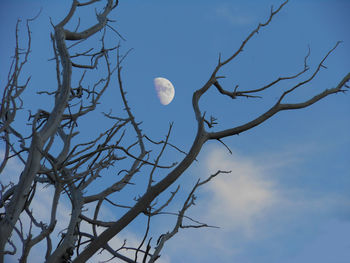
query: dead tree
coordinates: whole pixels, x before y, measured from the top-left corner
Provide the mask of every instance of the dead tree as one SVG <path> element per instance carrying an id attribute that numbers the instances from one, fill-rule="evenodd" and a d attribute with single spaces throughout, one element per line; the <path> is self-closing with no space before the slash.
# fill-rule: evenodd
<path id="1" fill-rule="evenodd" d="M 43 90 L 40 94 L 48 95 L 55 101 L 52 111 L 39 110 L 29 116 L 31 130 L 27 136 L 14 128 L 17 112 L 22 109 L 23 102 L 20 96 L 30 83 L 30 78 L 23 82 L 19 79 L 30 55 L 31 43 L 30 22 L 34 19 L 28 19 L 26 23 L 28 44 L 25 49 L 21 49 L 18 37 L 20 20 L 17 24 L 15 52 L 6 85 L 3 90 L 0 113 L 1 118 L 0 127 L 1 138 L 5 147 L 0 166 L 0 174 L 12 159 L 16 159 L 23 163 L 24 169 L 18 177 L 18 182 L 5 185 L 1 182 L 0 252 L 0 262 L 4 262 L 5 255 L 14 255 L 20 249 L 20 262 L 26 262 L 31 249 L 41 241 L 46 240 L 46 251 L 42 253 L 47 262 L 85 262 L 101 249 L 124 262 L 154 262 L 159 258 L 161 250 L 168 239 L 175 235 L 180 228 L 191 227 L 210 227 L 191 218 L 193 225 L 184 225 L 185 211 L 194 203 L 196 189 L 218 175 L 230 171 L 219 171 L 205 180 L 197 182 L 189 194 L 177 216 L 176 224 L 171 231 L 160 236 L 157 241 L 152 243 L 148 235 L 149 224 L 152 217 L 160 215 L 173 199 L 179 189 L 169 193 L 169 198 L 162 204 L 158 204 L 153 201 L 161 194 L 170 188 L 194 161 L 205 143 L 212 140 L 218 140 L 245 132 L 266 121 L 278 112 L 308 107 L 330 95 L 346 91 L 350 73 L 343 77 L 334 88 L 325 87 L 323 91 L 299 103 L 287 103 L 288 95 L 312 81 L 324 65 L 325 61 L 338 46 L 339 42 L 326 54 L 313 71 L 308 66 L 309 53 L 306 55 L 303 68 L 296 74 L 278 78 L 263 87 L 247 90 L 236 89 L 228 90 L 219 82 L 224 76 L 219 75 L 222 68 L 236 58 L 243 50 L 246 45 L 262 28 L 266 27 L 286 4 L 288 0 L 284 2 L 276 9 L 271 8 L 270 14 L 264 23 L 259 23 L 243 41 L 239 48 L 228 58 L 219 57 L 217 64 L 205 84 L 193 93 L 192 104 L 197 126 L 195 138 L 189 151 L 185 152 L 169 142 L 172 124 L 164 140 L 156 141 L 143 133 L 127 101 L 122 80 L 122 63 L 128 53 L 121 55 L 119 45 L 112 47 L 105 47 L 106 28 L 110 28 L 121 37 L 109 18 L 111 12 L 118 7 L 118 0 L 105 0 L 106 4 L 101 12 L 96 15 L 97 23 L 80 32 L 79 25 L 74 29 L 68 29 L 67 24 L 80 7 L 93 5 L 98 0 L 92 0 L 85 3 L 73 0 L 70 11 L 62 21 L 53 26 L 52 45 L 57 78 L 57 88 L 53 91 Z M 273 105 L 254 119 L 242 125 L 218 131 L 209 130 L 217 123 L 214 117 L 207 118 L 199 106 L 200 99 L 210 89 L 215 89 L 219 95 L 227 96 L 232 99 L 247 98 L 260 98 L 263 92 L 287 80 L 295 80 L 296 84 L 284 90 Z M 114 84 L 110 82 L 113 74 L 117 75 L 120 94 L 123 103 L 124 115 L 105 113 L 104 117 L 110 120 L 112 126 L 96 137 L 84 142 L 76 139 L 80 131 L 78 123 L 83 117 L 90 116 L 100 102 L 106 89 Z M 124 245 L 118 248 L 111 247 L 108 243 L 140 215 L 145 215 L 147 230 L 139 247 L 131 248 Z M 143 169 L 149 173 L 145 190 L 134 200 L 132 205 L 123 205 L 111 196 L 124 190 L 133 183 L 132 179 Z M 31 208 L 31 204 L 38 194 L 36 190 L 40 184 L 53 188 L 49 219 L 45 222 L 37 220 Z M 61 232 L 61 237 L 56 247 L 53 246 L 53 232 L 57 231 L 57 209 L 65 196 L 69 200 L 71 209 L 67 226 Z M 93 194 L 87 189 L 96 183 L 96 179 L 104 175 L 107 169 L 118 171 L 114 183 Z M 181 162 L 168 165 L 159 164 L 166 146 L 185 154 Z M 107 222 L 100 219 L 100 209 L 107 203 L 123 210 L 117 220 Z M 100 34 L 99 48 L 93 47 L 73 53 L 79 46 L 92 38 L 96 34 Z M 105 74 L 89 87 L 84 81 L 98 65 Z M 160 169 L 170 169 L 162 180 L 156 180 L 153 175 Z M 122 253 L 124 249 L 135 251 L 135 257 L 131 258 Z M 94 206 L 92 216 L 87 215 L 85 208 L 89 205 Z M 150 147 L 159 148 L 157 156 L 151 155 Z M 27 231 L 23 227 L 23 219 L 30 222 Z M 91 226 L 90 232 L 81 229 L 82 224 Z M 15 243 L 12 238 L 16 235 L 22 244 Z M 136 142 L 129 139 L 136 134 Z M 90 44 L 97 44 L 93 40 Z"/>

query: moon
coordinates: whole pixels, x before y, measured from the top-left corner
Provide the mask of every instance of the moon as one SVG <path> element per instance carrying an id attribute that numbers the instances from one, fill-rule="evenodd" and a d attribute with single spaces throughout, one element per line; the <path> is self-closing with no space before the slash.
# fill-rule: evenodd
<path id="1" fill-rule="evenodd" d="M 172 84 L 168 79 L 162 77 L 158 77 L 154 79 L 154 84 L 156 92 L 161 104 L 164 105 L 168 105 L 173 99 L 175 94 L 175 90 L 173 85 Z"/>

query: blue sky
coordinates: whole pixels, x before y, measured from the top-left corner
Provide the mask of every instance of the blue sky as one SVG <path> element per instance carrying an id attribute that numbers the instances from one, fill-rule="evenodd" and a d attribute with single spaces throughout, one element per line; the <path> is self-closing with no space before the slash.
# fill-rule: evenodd
<path id="1" fill-rule="evenodd" d="M 188 214 L 211 225 L 218 225 L 221 229 L 183 230 L 169 242 L 162 254 L 165 262 L 210 262 L 271 263 L 275 262 L 296 263 L 312 262 L 325 263 L 349 263 L 350 253 L 350 161 L 350 98 L 348 93 L 329 97 L 307 109 L 279 113 L 262 125 L 238 136 L 224 139 L 233 152 L 231 156 L 221 144 L 207 143 L 199 157 L 199 162 L 194 164 L 180 181 L 184 191 L 189 190 L 199 176 L 204 178 L 217 169 L 233 170 L 232 175 L 223 175 L 198 192 L 197 204 Z M 191 103 L 192 93 L 206 82 L 215 66 L 220 52 L 225 58 L 238 48 L 242 41 L 259 22 L 265 21 L 273 4 L 276 8 L 282 1 L 270 0 L 251 1 L 237 0 L 197 1 L 123 0 L 111 18 L 116 20 L 115 26 L 127 41 L 121 41 L 123 51 L 134 48 L 124 63 L 123 80 L 129 101 L 137 120 L 143 121 L 142 127 L 146 134 L 159 139 L 166 134 L 170 122 L 175 121 L 171 142 L 188 151 L 195 134 L 195 123 Z M 238 84 L 243 89 L 259 88 L 279 77 L 294 74 L 303 68 L 303 60 L 309 45 L 311 50 L 309 64 L 312 70 L 337 41 L 344 41 L 327 60 L 318 77 L 286 101 L 292 102 L 301 101 L 324 89 L 334 87 L 350 69 L 349 1 L 325 0 L 291 0 L 272 22 L 250 41 L 241 55 L 221 72 L 226 78 L 222 83 L 228 90 Z M 55 23 L 66 14 L 71 1 L 20 0 L 16 1 L 2 0 L 0 4 L 1 36 L 0 84 L 3 88 L 14 46 L 14 32 L 16 19 L 33 17 L 43 7 L 40 17 L 32 23 L 33 40 L 31 61 L 25 72 L 33 76 L 30 88 L 25 95 L 26 107 L 50 109 L 50 99 L 32 94 L 36 91 L 55 88 L 54 65 L 46 60 L 52 57 L 49 16 Z M 290 81 L 275 87 L 261 99 L 243 99 L 231 100 L 221 96 L 213 89 L 201 101 L 201 110 L 218 118 L 219 124 L 215 130 L 238 125 L 250 120 L 273 104 L 280 92 L 296 82 Z M 153 78 L 162 76 L 172 81 L 176 91 L 173 103 L 163 107 L 158 101 L 153 88 Z M 118 91 L 112 86 L 100 106 L 99 111 L 117 108 Z M 126 233 L 130 240 L 142 237 L 140 219 Z M 156 220 L 155 233 L 170 229 L 168 217 Z M 179 156 L 169 153 L 164 163 L 178 161 Z M 83 9 L 82 18 L 94 19 L 94 13 Z M 107 45 L 116 45 L 119 41 L 112 33 Z M 97 126 L 107 125 L 96 115 L 93 119 Z M 91 119 L 79 125 L 91 130 Z M 175 203 L 172 209 L 177 212 L 179 203 Z M 111 85 L 117 85 L 115 77 Z M 19 116 L 24 119 L 25 113 Z"/>

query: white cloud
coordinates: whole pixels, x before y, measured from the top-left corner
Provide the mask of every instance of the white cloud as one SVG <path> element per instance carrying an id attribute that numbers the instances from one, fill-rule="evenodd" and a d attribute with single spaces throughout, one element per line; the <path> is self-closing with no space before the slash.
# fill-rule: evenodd
<path id="1" fill-rule="evenodd" d="M 347 218 L 349 213 L 340 213 L 340 211 L 348 210 L 350 200 L 334 192 L 317 189 L 305 188 L 301 179 L 299 184 L 288 184 L 290 178 L 294 176 L 293 171 L 289 168 L 307 163 L 311 153 L 315 150 L 311 147 L 301 148 L 296 145 L 294 151 L 290 147 L 287 152 L 281 149 L 281 153 L 271 152 L 264 152 L 263 155 L 243 156 L 234 151 L 231 156 L 224 148 L 211 147 L 203 153 L 205 157 L 200 162 L 205 165 L 199 171 L 203 179 L 219 170 L 232 170 L 232 174 L 220 174 L 197 192 L 198 199 L 195 207 L 190 208 L 188 215 L 196 220 L 221 227 L 219 229 L 183 230 L 170 241 L 166 250 L 172 255 L 176 255 L 176 251 L 180 251 L 188 258 L 196 258 L 197 262 L 211 262 L 212 258 L 201 254 L 200 251 L 212 251 L 211 256 L 221 262 L 231 262 L 235 259 L 239 259 L 242 255 L 249 254 L 249 245 L 259 243 L 263 247 L 264 243 L 285 242 L 279 246 L 288 245 L 288 239 L 292 239 L 297 231 L 302 237 L 304 231 L 315 235 L 319 226 L 332 219 Z M 301 178 L 309 174 L 300 175 Z M 307 242 L 306 238 L 300 241 Z"/>
<path id="2" fill-rule="evenodd" d="M 242 230 L 246 237 L 251 236 L 254 232 L 254 225 L 255 221 L 264 216 L 269 210 L 278 205 L 281 199 L 276 183 L 271 180 L 263 176 L 262 169 L 256 166 L 252 161 L 247 158 L 242 158 L 237 154 L 229 155 L 222 150 L 214 149 L 210 153 L 206 159 L 206 168 L 213 173 L 218 170 L 228 170 L 233 171 L 229 174 L 222 174 L 206 185 L 206 191 L 212 197 L 205 205 L 205 210 L 209 212 L 206 216 L 209 222 L 214 222 L 220 226 L 228 230 Z"/>

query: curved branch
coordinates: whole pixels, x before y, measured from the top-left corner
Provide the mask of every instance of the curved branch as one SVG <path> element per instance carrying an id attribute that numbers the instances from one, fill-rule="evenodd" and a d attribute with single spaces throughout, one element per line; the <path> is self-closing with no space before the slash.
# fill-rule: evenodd
<path id="1" fill-rule="evenodd" d="M 197 90 L 193 95 L 192 102 L 196 117 L 197 121 L 200 122 L 202 121 L 202 118 L 199 106 L 198 104 L 201 97 L 212 85 L 216 85 L 220 92 L 221 89 L 222 93 L 229 93 L 224 91 L 221 87 L 217 86 L 219 85 L 216 79 L 221 78 L 216 76 L 217 72 L 221 69 L 221 67 L 227 64 L 233 60 L 236 56 L 242 52 L 244 47 L 253 36 L 258 33 L 261 28 L 266 26 L 270 23 L 272 19 L 288 2 L 288 0 L 285 0 L 275 11 L 271 6 L 271 12 L 269 17 L 265 23 L 259 23 L 257 27 L 248 35 L 239 48 L 232 56 L 221 62 L 221 55 L 219 56 L 219 60 L 217 65 L 214 70 L 209 79 L 204 85 L 201 89 Z M 225 94 L 232 96 L 230 94 Z"/>
<path id="2" fill-rule="evenodd" d="M 255 119 L 243 125 L 217 132 L 208 133 L 209 139 L 218 139 L 234 135 L 237 135 L 254 127 L 264 122 L 275 114 L 280 111 L 285 110 L 299 109 L 307 107 L 313 104 L 330 95 L 337 93 L 346 91 L 341 89 L 345 86 L 347 88 L 346 84 L 350 79 L 350 73 L 348 73 L 339 83 L 335 88 L 327 89 L 311 98 L 311 99 L 305 101 L 301 103 L 289 104 L 281 104 L 279 100 L 274 106 L 264 113 Z"/>
<path id="3" fill-rule="evenodd" d="M 64 30 L 65 38 L 67 40 L 78 40 L 85 39 L 96 33 L 102 29 L 106 25 L 108 18 L 107 20 L 107 15 L 117 6 L 118 2 L 114 5 L 113 4 L 113 0 L 108 0 L 103 13 L 97 15 L 98 21 L 98 23 L 85 30 L 81 32 L 73 32 L 68 30 Z M 66 20 L 68 21 L 72 17 L 68 15 L 58 26 L 62 26 L 62 22 L 66 22 Z M 78 5 L 78 1 L 74 0 L 71 11 L 73 8 L 75 2 L 75 5 Z M 69 18 L 68 20 L 66 19 Z"/>

